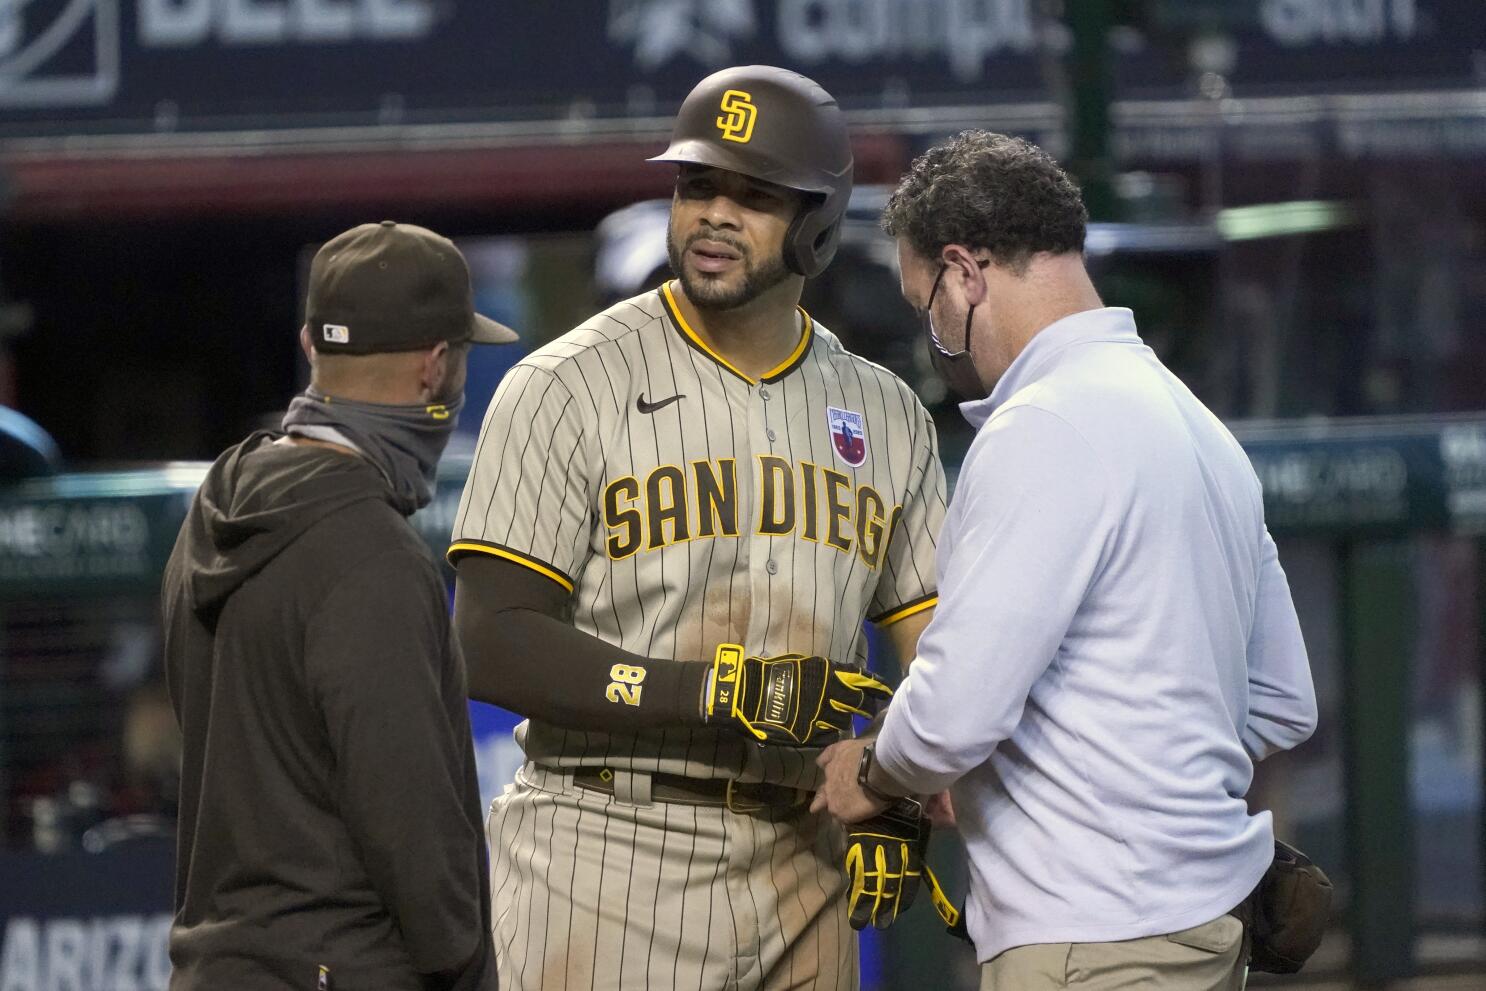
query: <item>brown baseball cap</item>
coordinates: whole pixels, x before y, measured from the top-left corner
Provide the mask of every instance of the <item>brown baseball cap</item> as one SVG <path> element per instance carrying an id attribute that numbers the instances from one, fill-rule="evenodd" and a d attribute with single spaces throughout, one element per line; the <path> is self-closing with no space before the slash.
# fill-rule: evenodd
<path id="1" fill-rule="evenodd" d="M 509 343 L 519 339 L 511 329 L 475 312 L 467 262 L 452 241 L 422 227 L 388 221 L 360 225 L 337 236 L 321 247 L 312 260 L 305 320 L 314 346 L 320 352 L 358 354 L 417 350 L 444 341 L 488 344 Z"/>

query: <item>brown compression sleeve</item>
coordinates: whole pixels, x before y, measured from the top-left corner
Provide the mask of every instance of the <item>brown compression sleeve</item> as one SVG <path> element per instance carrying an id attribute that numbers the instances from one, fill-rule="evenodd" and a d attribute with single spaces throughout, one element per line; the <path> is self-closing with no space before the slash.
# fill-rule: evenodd
<path id="1" fill-rule="evenodd" d="M 491 556 L 470 553 L 458 561 L 453 622 L 468 666 L 470 697 L 564 728 L 615 731 L 701 725 L 700 696 L 709 664 L 640 657 L 572 627 L 567 621 L 569 593 L 552 580 L 527 567 Z"/>

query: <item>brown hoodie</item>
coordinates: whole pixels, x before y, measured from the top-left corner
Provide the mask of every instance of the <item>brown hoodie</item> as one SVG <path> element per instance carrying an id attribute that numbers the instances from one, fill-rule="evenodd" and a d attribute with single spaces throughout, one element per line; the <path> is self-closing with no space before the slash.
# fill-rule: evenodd
<path id="1" fill-rule="evenodd" d="M 375 468 L 358 457 L 256 434 L 220 457 L 197 493 L 167 567 L 162 590 L 167 678 L 185 744 L 176 876 L 176 917 L 170 940 L 174 989 L 494 989 L 486 857 L 466 698 L 466 670 L 450 632 L 445 591 L 427 547 L 392 505 L 390 488 Z"/>

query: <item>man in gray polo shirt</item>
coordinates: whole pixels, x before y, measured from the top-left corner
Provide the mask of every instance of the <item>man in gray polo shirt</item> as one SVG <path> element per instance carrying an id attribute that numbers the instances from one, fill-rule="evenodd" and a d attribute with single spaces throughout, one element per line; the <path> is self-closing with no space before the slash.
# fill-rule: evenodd
<path id="1" fill-rule="evenodd" d="M 841 742 L 822 756 L 828 783 L 816 802 L 847 822 L 875 814 L 890 796 L 950 790 L 971 863 L 967 919 L 988 988 L 1239 988 L 1244 980 L 1248 941 L 1234 910 L 1254 888 L 1274 856 L 1271 817 L 1245 807 L 1254 762 L 1306 740 L 1317 720 L 1313 687 L 1295 609 L 1264 518 L 1260 484 L 1236 440 L 1140 340 L 1130 310 L 1102 306 L 1082 259 L 1086 215 L 1077 187 L 1040 148 L 1003 135 L 968 131 L 917 159 L 886 207 L 885 228 L 898 239 L 904 296 L 923 313 L 931 354 L 976 431 L 939 541 L 939 605 L 876 740 Z"/>

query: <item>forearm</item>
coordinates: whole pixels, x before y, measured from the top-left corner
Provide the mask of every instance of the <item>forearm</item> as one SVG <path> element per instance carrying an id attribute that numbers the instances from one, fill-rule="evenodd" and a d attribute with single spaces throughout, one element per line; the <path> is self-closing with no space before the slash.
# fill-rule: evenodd
<path id="1" fill-rule="evenodd" d="M 914 793 L 912 787 L 901 782 L 883 767 L 880 761 L 874 760 L 870 764 L 866 780 L 866 786 L 880 796 L 895 798 L 903 797 Z"/>
<path id="2" fill-rule="evenodd" d="M 1276 752 L 1292 748 L 1307 739 L 1316 727 L 1317 705 L 1305 644 L 1286 576 L 1279 563 L 1274 541 L 1265 533 L 1262 539 L 1256 610 L 1247 653 L 1249 692 L 1249 709 L 1243 733 L 1244 744 L 1251 757 L 1258 761 Z"/>
<path id="3" fill-rule="evenodd" d="M 700 724 L 701 685 L 708 667 L 704 664 L 647 658 L 621 649 L 529 608 L 495 610 L 484 620 L 464 614 L 458 624 L 469 668 L 471 698 L 566 728 L 616 731 Z"/>
<path id="4" fill-rule="evenodd" d="M 935 614 L 935 609 L 930 607 L 891 624 L 883 628 L 884 638 L 895 656 L 902 673 L 906 675 L 912 662 L 915 658 L 920 637 L 929 624 Z"/>
<path id="5" fill-rule="evenodd" d="M 915 692 L 924 682 L 917 672 L 904 681 L 890 706 L 874 744 L 880 776 L 871 782 L 886 794 L 929 794 L 947 789 L 966 772 L 984 762 L 998 741 L 1008 736 L 1017 716 L 997 718 L 986 712 L 987 722 L 971 722 L 958 717 L 957 711 L 967 708 L 965 701 L 975 697 L 974 693 L 953 695 L 948 703 L 937 691 Z"/>
<path id="6" fill-rule="evenodd" d="M 707 664 L 642 657 L 570 626 L 561 616 L 566 596 L 545 578 L 503 561 L 461 563 L 455 603 L 455 628 L 465 654 L 471 697 L 554 725 L 572 729 L 614 731 L 701 725 L 701 685 L 709 668 Z"/>
<path id="7" fill-rule="evenodd" d="M 1317 727 L 1317 708 L 1313 689 L 1306 670 L 1287 684 L 1277 684 L 1273 681 L 1251 676 L 1249 683 L 1249 712 L 1242 733 L 1243 746 L 1254 761 L 1262 760 L 1275 753 L 1291 749 L 1308 739 Z"/>

